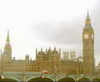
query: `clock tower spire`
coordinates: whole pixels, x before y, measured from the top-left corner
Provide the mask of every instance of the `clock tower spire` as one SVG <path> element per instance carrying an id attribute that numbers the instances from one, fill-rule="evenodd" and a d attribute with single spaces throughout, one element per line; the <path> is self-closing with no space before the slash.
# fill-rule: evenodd
<path id="1" fill-rule="evenodd" d="M 89 12 L 87 10 L 87 16 L 85 22 L 86 20 L 86 24 L 91 24 L 91 20 L 89 16 Z"/>
<path id="2" fill-rule="evenodd" d="M 93 63 L 95 62 L 94 57 L 94 31 L 91 25 L 91 20 L 89 16 L 89 12 L 87 12 L 87 16 L 85 22 L 85 27 L 83 29 L 82 35 L 83 49 L 83 74 L 86 75 L 93 75 L 94 71 L 95 64 Z"/>

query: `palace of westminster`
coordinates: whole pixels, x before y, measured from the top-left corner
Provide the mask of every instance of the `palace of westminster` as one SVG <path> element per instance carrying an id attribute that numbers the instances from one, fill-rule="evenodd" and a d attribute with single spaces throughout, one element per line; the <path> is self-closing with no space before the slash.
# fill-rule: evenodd
<path id="1" fill-rule="evenodd" d="M 94 75 L 95 73 L 95 67 L 94 50 L 94 31 L 91 25 L 91 20 L 89 16 L 89 14 L 88 13 L 85 21 L 85 25 L 82 32 L 82 44 L 83 48 L 82 53 L 83 51 L 83 56 L 81 57 L 77 57 L 76 59 L 75 54 L 76 54 L 75 51 L 71 51 L 70 54 L 67 52 L 63 52 L 63 60 L 61 57 L 61 52 L 60 48 L 58 51 L 55 47 L 52 51 L 51 48 L 47 49 L 46 51 L 42 51 L 42 49 L 39 51 L 38 52 L 36 48 L 36 60 L 30 60 L 28 55 L 25 56 L 25 59 L 21 60 L 16 59 L 14 58 L 16 57 L 12 58 L 12 48 L 10 44 L 10 40 L 9 33 L 8 31 L 6 42 L 4 49 L 4 53 L 3 51 L 0 55 L 0 71 L 5 72 L 38 72 L 47 71 L 49 73 L 55 73 L 59 74 L 63 73 L 70 74 L 79 74 L 90 75 Z"/>

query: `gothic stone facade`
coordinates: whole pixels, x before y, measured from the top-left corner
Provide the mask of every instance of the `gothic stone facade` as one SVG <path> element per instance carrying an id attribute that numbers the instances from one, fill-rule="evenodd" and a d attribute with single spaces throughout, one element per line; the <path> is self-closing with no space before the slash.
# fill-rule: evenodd
<path id="1" fill-rule="evenodd" d="M 50 73 L 60 73 L 73 74 L 77 74 L 92 75 L 94 72 L 94 65 L 95 67 L 94 62 L 94 34 L 93 29 L 91 25 L 91 21 L 89 17 L 89 14 L 88 14 L 86 19 L 85 28 L 84 26 L 82 35 L 83 47 L 83 61 L 80 61 L 80 57 L 76 58 L 74 56 L 72 51 L 71 56 L 72 54 L 70 61 L 67 56 L 69 55 L 67 53 L 64 57 L 64 59 L 61 59 L 61 52 L 60 48 L 58 51 L 55 47 L 54 50 L 50 50 L 52 49 L 50 48 L 44 52 L 44 50 L 43 52 L 41 48 L 41 51 L 37 51 L 37 48 L 36 51 L 36 60 L 29 60 L 29 56 L 25 56 L 25 60 L 16 60 L 14 57 L 12 60 L 12 49 L 10 44 L 9 33 L 8 31 L 7 37 L 6 44 L 4 48 L 4 52 L 2 54 L 1 52 L 0 63 L 0 71 L 5 72 L 42 72 L 44 71 Z M 66 57 L 68 58 L 65 58 Z"/>

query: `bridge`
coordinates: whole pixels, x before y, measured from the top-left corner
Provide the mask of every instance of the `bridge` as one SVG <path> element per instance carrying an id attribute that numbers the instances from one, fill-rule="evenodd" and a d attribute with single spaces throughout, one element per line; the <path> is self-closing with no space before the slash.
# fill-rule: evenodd
<path id="1" fill-rule="evenodd" d="M 19 82 L 24 81 L 24 82 L 39 81 L 45 81 L 56 82 L 54 81 L 59 82 L 64 81 L 67 82 L 69 81 L 72 82 L 70 81 L 75 82 L 80 81 L 78 82 L 85 81 L 92 82 L 97 81 L 95 82 L 100 82 L 100 75 L 90 76 L 79 75 L 75 75 L 61 74 L 43 74 L 39 72 L 1 72 L 0 75 L 1 76 L 0 81 L 10 81 Z"/>

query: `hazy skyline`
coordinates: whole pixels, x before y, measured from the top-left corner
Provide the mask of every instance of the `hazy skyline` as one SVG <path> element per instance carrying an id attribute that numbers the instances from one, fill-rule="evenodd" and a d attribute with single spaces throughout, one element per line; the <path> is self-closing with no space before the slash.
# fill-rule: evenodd
<path id="1" fill-rule="evenodd" d="M 57 49 L 61 48 L 63 50 L 61 51 L 66 51 L 75 50 L 78 56 L 81 55 L 82 55 L 82 39 L 81 35 L 85 24 L 85 20 L 87 13 L 87 9 L 89 9 L 89 12 L 92 23 L 92 27 L 94 28 L 95 36 L 95 54 L 96 62 L 97 64 L 100 60 L 100 47 L 98 46 L 100 41 L 99 37 L 100 33 L 100 22 L 99 24 L 100 18 L 100 14 L 99 16 L 100 10 L 100 1 L 98 0 L 0 0 L 0 48 L 3 50 L 5 44 L 7 33 L 8 29 L 9 30 L 12 49 L 12 55 L 16 57 L 17 58 L 24 58 L 25 54 L 29 54 L 34 60 L 35 56 L 35 49 L 37 48 L 40 50 L 42 46 L 44 50 L 50 46 L 51 46 L 52 50 L 56 45 Z"/>

